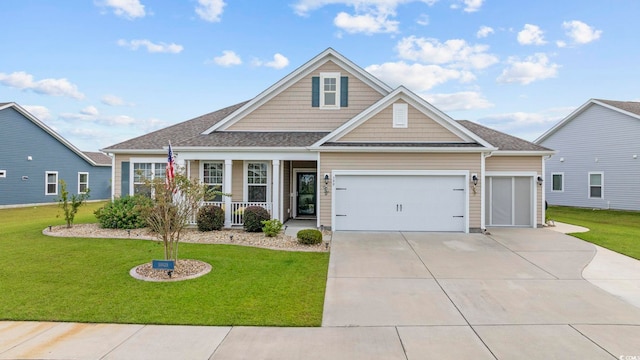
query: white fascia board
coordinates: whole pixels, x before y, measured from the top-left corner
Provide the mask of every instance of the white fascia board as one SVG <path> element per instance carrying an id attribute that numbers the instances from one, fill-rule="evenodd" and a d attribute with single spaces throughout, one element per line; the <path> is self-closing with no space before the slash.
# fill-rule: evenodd
<path id="1" fill-rule="evenodd" d="M 607 105 L 596 101 L 593 99 L 591 99 L 576 109 L 567 116 L 552 127 L 532 142 L 536 144 L 541 144 L 545 140 L 556 132 L 566 124 L 572 120 L 585 110 L 586 108 L 595 103 L 597 103 L 601 105 L 606 106 Z"/>
<path id="2" fill-rule="evenodd" d="M 31 114 L 19 105 L 15 103 L 10 103 L 2 107 L 2 109 L 12 107 L 19 112 L 24 116 L 46 132 L 83 159 L 93 166 L 99 165 L 80 150 L 44 123 Z"/>
<path id="3" fill-rule="evenodd" d="M 447 115 L 436 108 L 423 99 L 407 89 L 402 85 L 392 92 L 372 105 L 338 128 L 311 146 L 311 148 L 318 148 L 325 143 L 339 138 L 345 135 L 396 101 L 401 99 L 412 105 L 416 109 L 432 119 L 445 128 L 464 139 L 476 142 L 489 149 L 495 148 L 491 144 L 458 123 Z"/>
<path id="4" fill-rule="evenodd" d="M 384 95 L 388 94 L 392 89 L 387 85 L 364 70 L 331 48 L 329 48 L 324 51 L 295 70 L 262 92 L 243 106 L 232 113 L 203 132 L 202 134 L 209 134 L 214 131 L 219 130 L 224 130 L 244 116 L 265 103 L 280 93 L 327 61 L 332 60 L 346 70 L 350 70 L 357 75 L 377 91 Z"/>
<path id="5" fill-rule="evenodd" d="M 554 150 L 546 151 L 519 151 L 515 150 L 511 151 L 505 151 L 497 150 L 492 153 L 492 156 L 548 156 L 553 155 L 557 153 L 558 152 Z"/>
<path id="6" fill-rule="evenodd" d="M 484 152 L 496 150 L 496 148 L 487 148 L 447 147 L 386 147 L 382 146 L 376 147 L 365 147 L 343 146 L 333 146 L 329 147 L 323 147 L 313 150 L 317 150 L 320 152 L 370 152 L 377 153 L 382 152 L 391 153 L 395 152 L 414 153 L 484 153 Z"/>
<path id="7" fill-rule="evenodd" d="M 632 113 L 614 106 L 610 105 L 594 99 L 595 100 L 592 100 L 593 103 L 615 111 L 629 116 L 638 119 L 640 119 L 640 115 Z"/>

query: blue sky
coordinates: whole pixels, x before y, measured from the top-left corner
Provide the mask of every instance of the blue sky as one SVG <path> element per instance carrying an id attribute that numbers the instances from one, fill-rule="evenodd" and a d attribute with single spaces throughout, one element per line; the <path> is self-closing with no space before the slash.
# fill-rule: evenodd
<path id="1" fill-rule="evenodd" d="M 3 0 L 0 66 L 0 102 L 12 101 L 20 104 L 82 150 L 91 151 L 252 98 L 330 46 L 393 87 L 403 84 L 454 118 L 472 120 L 531 141 L 590 98 L 640 101 L 640 48 L 637 36 L 640 32 L 640 1 L 634 0 L 500 0 L 267 0 L 183 0 L 161 1 L 139 0 Z"/>

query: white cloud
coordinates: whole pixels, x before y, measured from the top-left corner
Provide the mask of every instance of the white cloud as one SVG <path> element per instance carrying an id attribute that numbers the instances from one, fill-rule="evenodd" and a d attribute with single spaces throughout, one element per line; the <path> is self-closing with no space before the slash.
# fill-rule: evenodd
<path id="1" fill-rule="evenodd" d="M 38 119 L 44 121 L 46 121 L 52 119 L 52 117 L 49 109 L 44 106 L 38 105 L 22 105 L 22 107 Z"/>
<path id="2" fill-rule="evenodd" d="M 264 66 L 273 68 L 277 69 L 281 69 L 289 65 L 289 61 L 286 57 L 279 53 L 276 53 L 271 61 L 267 61 L 267 62 L 257 59 L 254 60 L 253 63 L 254 66 Z"/>
<path id="3" fill-rule="evenodd" d="M 544 33 L 539 26 L 530 24 L 525 24 L 523 29 L 518 33 L 517 38 L 518 42 L 522 45 L 542 45 L 546 44 L 543 34 Z"/>
<path id="4" fill-rule="evenodd" d="M 472 110 L 477 109 L 483 109 L 495 106 L 485 98 L 481 93 L 472 91 L 465 91 L 463 92 L 444 94 L 424 94 L 420 96 L 441 110 L 446 111 Z"/>
<path id="5" fill-rule="evenodd" d="M 114 13 L 118 16 L 129 19 L 133 19 L 146 16 L 146 14 L 144 5 L 141 4 L 139 0 L 105 0 L 97 4 L 99 5 L 111 8 Z"/>
<path id="6" fill-rule="evenodd" d="M 479 30 L 477 31 L 476 36 L 478 38 L 485 38 L 494 33 L 494 29 L 488 26 L 481 26 Z"/>
<path id="7" fill-rule="evenodd" d="M 586 44 L 599 39 L 602 33 L 602 30 L 597 30 L 583 22 L 576 20 L 563 22 L 563 27 L 566 31 L 567 36 L 571 38 L 574 43 L 579 44 Z"/>
<path id="8" fill-rule="evenodd" d="M 88 106 L 84 108 L 79 112 L 82 114 L 91 116 L 95 116 L 99 115 L 99 113 L 98 109 L 94 106 Z"/>
<path id="9" fill-rule="evenodd" d="M 539 112 L 517 112 L 497 114 L 490 115 L 486 117 L 478 119 L 478 122 L 491 128 L 517 136 L 530 141 L 533 141 L 552 126 L 572 112 L 576 107 L 559 107 L 555 108 L 544 109 Z"/>
<path id="10" fill-rule="evenodd" d="M 123 39 L 117 40 L 117 45 L 130 48 L 132 50 L 136 50 L 141 47 L 146 48 L 148 52 L 153 53 L 171 53 L 175 54 L 179 53 L 183 50 L 183 46 L 173 43 L 169 44 L 163 43 L 154 43 L 146 39 L 136 39 L 128 41 Z"/>
<path id="11" fill-rule="evenodd" d="M 465 7 L 464 10 L 466 12 L 474 12 L 479 11 L 482 5 L 484 0 L 464 0 Z"/>
<path id="12" fill-rule="evenodd" d="M 117 106 L 132 105 L 130 104 L 126 104 L 124 100 L 121 98 L 115 95 L 107 94 L 108 95 L 104 95 L 101 99 L 101 102 L 106 105 L 113 106 Z"/>
<path id="13" fill-rule="evenodd" d="M 384 33 L 393 33 L 398 32 L 398 21 L 390 20 L 388 19 L 388 15 L 380 14 L 371 14 L 351 15 L 341 11 L 334 19 L 334 23 L 337 27 L 342 29 L 349 33 L 363 33 L 367 34 Z"/>
<path id="14" fill-rule="evenodd" d="M 567 43 L 565 41 L 560 40 L 556 41 L 556 43 L 557 47 L 562 48 L 566 47 L 567 45 Z"/>
<path id="15" fill-rule="evenodd" d="M 538 53 L 523 60 L 516 57 L 510 57 L 508 60 L 509 67 L 505 69 L 497 79 L 498 82 L 505 83 L 518 83 L 526 85 L 532 82 L 557 76 L 557 73 L 560 66 L 550 62 L 548 56 L 542 53 Z"/>
<path id="16" fill-rule="evenodd" d="M 417 24 L 422 26 L 426 26 L 429 25 L 430 20 L 428 15 L 426 14 L 421 14 L 416 21 Z"/>
<path id="17" fill-rule="evenodd" d="M 198 0 L 198 5 L 195 10 L 199 17 L 204 20 L 210 22 L 218 22 L 221 20 L 221 16 L 223 12 L 223 9 L 226 4 L 223 0 Z"/>
<path id="18" fill-rule="evenodd" d="M 397 7 L 400 5 L 415 2 L 421 2 L 431 6 L 439 0 L 334 0 L 299 0 L 293 6 L 295 13 L 301 16 L 308 16 L 310 12 L 328 5 L 335 5 L 337 4 L 351 7 L 355 10 L 352 15 L 343 11 L 338 13 L 334 20 L 334 25 L 349 33 L 363 33 L 367 34 L 382 33 L 393 33 L 398 32 L 399 22 L 395 20 Z"/>
<path id="19" fill-rule="evenodd" d="M 241 59 L 234 51 L 228 50 L 224 50 L 222 55 L 217 57 L 214 57 L 213 62 L 218 65 L 226 67 L 243 64 Z"/>
<path id="20" fill-rule="evenodd" d="M 365 70 L 392 86 L 404 85 L 414 91 L 426 91 L 440 84 L 453 80 L 457 80 L 461 82 L 467 82 L 475 80 L 475 76 L 470 72 L 462 70 L 448 69 L 437 65 L 407 64 L 404 62 L 393 62 L 379 65 L 372 65 L 365 68 Z"/>
<path id="21" fill-rule="evenodd" d="M 418 61 L 425 63 L 440 64 L 450 64 L 456 67 L 479 69 L 484 69 L 498 62 L 498 58 L 494 55 L 487 53 L 489 47 L 486 45 L 468 45 L 465 40 L 459 39 L 453 39 L 440 43 L 437 39 L 427 38 L 419 38 L 411 35 L 410 37 L 404 38 L 398 43 L 397 48 L 400 57 L 407 60 Z"/>
<path id="22" fill-rule="evenodd" d="M 23 72 L 14 72 L 10 74 L 0 73 L 0 84 L 11 87 L 17 88 L 23 90 L 30 90 L 40 94 L 56 96 L 65 96 L 77 99 L 83 99 L 85 95 L 78 91 L 77 86 L 71 83 L 65 78 L 56 79 L 50 78 L 34 81 L 33 75 Z"/>

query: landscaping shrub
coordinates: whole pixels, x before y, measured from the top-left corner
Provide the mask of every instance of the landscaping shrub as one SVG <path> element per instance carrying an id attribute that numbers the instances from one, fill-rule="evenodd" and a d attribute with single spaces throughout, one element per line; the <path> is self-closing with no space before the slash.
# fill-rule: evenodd
<path id="1" fill-rule="evenodd" d="M 269 220 L 266 220 L 261 222 L 263 226 L 262 232 L 268 237 L 273 237 L 277 236 L 280 232 L 283 226 L 282 222 L 277 219 L 273 219 Z"/>
<path id="2" fill-rule="evenodd" d="M 149 208 L 153 205 L 151 199 L 145 196 L 139 195 L 127 196 L 117 198 L 103 207 L 98 209 L 94 213 L 102 228 L 125 229 L 143 228 L 147 226 L 143 213 L 145 208 Z"/>
<path id="3" fill-rule="evenodd" d="M 263 226 L 262 221 L 269 220 L 270 216 L 267 210 L 262 207 L 258 206 L 250 206 L 245 208 L 243 217 L 244 223 L 244 230 L 248 232 L 258 232 L 262 231 Z"/>
<path id="4" fill-rule="evenodd" d="M 298 243 L 308 245 L 320 244 L 323 238 L 322 234 L 319 230 L 315 229 L 305 229 L 298 231 L 297 235 Z"/>
<path id="5" fill-rule="evenodd" d="M 221 207 L 213 205 L 206 205 L 199 209 L 197 216 L 197 227 L 199 231 L 205 231 L 220 230 L 224 225 L 224 211 Z"/>

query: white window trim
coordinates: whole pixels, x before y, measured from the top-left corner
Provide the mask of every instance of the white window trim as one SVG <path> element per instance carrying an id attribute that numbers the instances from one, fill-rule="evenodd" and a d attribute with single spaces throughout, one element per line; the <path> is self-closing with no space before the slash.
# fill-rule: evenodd
<path id="1" fill-rule="evenodd" d="M 589 199 L 604 199 L 604 172 L 589 172 L 588 175 L 588 185 L 587 194 Z M 592 197 L 591 194 L 591 186 L 592 188 L 591 181 L 591 175 L 600 175 L 601 182 L 600 186 L 601 190 L 601 196 L 599 197 Z"/>
<path id="2" fill-rule="evenodd" d="M 562 172 L 556 172 L 551 174 L 551 192 L 556 192 L 561 193 L 559 192 L 564 192 L 565 184 L 564 186 L 565 180 L 564 173 Z M 553 179 L 555 175 L 560 175 L 561 177 L 561 190 L 554 190 L 553 186 L 554 182 Z"/>
<path id="3" fill-rule="evenodd" d="M 149 158 L 129 158 L 130 165 L 129 163 L 130 170 L 129 175 L 129 194 L 133 196 L 135 194 L 134 189 L 134 185 L 135 173 L 134 164 L 139 163 L 152 163 L 152 180 L 155 175 L 155 164 L 163 164 L 166 168 L 167 159 L 166 157 L 160 158 L 151 157 Z"/>
<path id="4" fill-rule="evenodd" d="M 87 192 L 85 191 L 86 192 L 81 192 L 81 175 L 86 175 L 86 189 L 89 189 L 89 172 L 78 172 L 78 185 L 77 193 L 79 194 L 83 194 Z"/>
<path id="5" fill-rule="evenodd" d="M 224 192 L 225 170 L 225 162 L 223 161 L 217 161 L 213 160 L 215 161 L 200 161 L 199 170 L 199 175 L 200 181 L 202 184 L 211 185 L 220 185 L 221 189 L 221 192 Z M 204 169 L 205 163 L 214 164 L 221 164 L 222 166 L 222 182 L 219 184 L 209 183 L 205 182 Z M 224 198 L 220 201 L 224 203 Z"/>
<path id="6" fill-rule="evenodd" d="M 243 202 L 249 202 L 248 197 L 248 186 L 249 188 L 248 179 L 248 167 L 249 163 L 257 163 L 266 164 L 267 168 L 266 198 L 266 202 L 269 203 L 271 198 L 271 174 L 272 170 L 270 165 L 268 161 L 244 161 L 243 166 Z"/>
<path id="7" fill-rule="evenodd" d="M 393 103 L 393 128 L 408 128 L 408 103 Z"/>
<path id="8" fill-rule="evenodd" d="M 7 171 L 5 170 L 0 170 L 0 178 L 6 178 L 7 174 Z"/>
<path id="9" fill-rule="evenodd" d="M 337 72 L 321 72 L 320 75 L 320 109 L 340 109 L 341 103 L 341 73 Z M 336 91 L 335 89 L 336 97 L 336 105 L 326 105 L 325 101 L 324 80 L 327 78 L 336 78 Z"/>
<path id="10" fill-rule="evenodd" d="M 58 184 L 59 180 L 58 175 L 58 171 L 46 171 L 45 174 L 45 195 L 58 195 Z M 53 175 L 51 174 L 55 175 L 56 180 L 55 183 L 55 192 L 51 193 L 48 192 L 48 185 L 50 184 L 48 181 L 49 175 Z"/>

